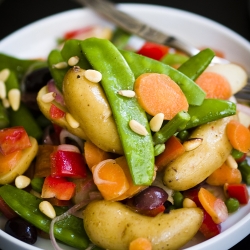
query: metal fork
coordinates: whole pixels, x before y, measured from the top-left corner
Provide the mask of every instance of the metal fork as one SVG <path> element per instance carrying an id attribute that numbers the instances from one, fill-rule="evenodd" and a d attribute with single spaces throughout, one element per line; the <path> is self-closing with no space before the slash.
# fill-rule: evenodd
<path id="1" fill-rule="evenodd" d="M 117 26 L 130 33 L 138 36 L 148 41 L 166 45 L 170 47 L 175 48 L 185 53 L 190 56 L 196 55 L 199 51 L 198 49 L 184 42 L 173 36 L 167 34 L 155 29 L 127 14 L 117 9 L 115 4 L 107 0 L 74 0 L 82 5 L 90 8 L 113 23 Z M 235 95 L 238 100 L 250 102 L 250 78 L 248 77 L 247 85 L 240 91 Z M 217 63 L 221 64 L 230 63 L 226 59 L 215 56 L 212 61 L 213 64 Z"/>

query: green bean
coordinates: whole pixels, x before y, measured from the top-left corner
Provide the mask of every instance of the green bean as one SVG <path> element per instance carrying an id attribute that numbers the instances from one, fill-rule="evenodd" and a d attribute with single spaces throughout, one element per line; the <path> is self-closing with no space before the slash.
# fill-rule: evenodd
<path id="1" fill-rule="evenodd" d="M 175 115 L 173 119 L 172 119 L 167 123 L 157 132 L 153 135 L 153 140 L 155 145 L 164 143 L 173 135 L 177 132 L 181 130 L 183 130 L 187 123 L 190 119 L 190 115 L 187 112 L 181 111 Z"/>
<path id="2" fill-rule="evenodd" d="M 42 200 L 23 190 L 17 188 L 11 185 L 5 185 L 0 188 L 0 195 L 7 204 L 18 214 L 24 219 L 43 231 L 49 233 L 51 221 L 51 219 L 44 214 L 39 210 L 39 205 Z M 56 222 L 54 226 L 54 232 L 55 238 L 61 241 L 70 246 L 80 249 L 86 249 L 89 244 L 89 240 L 84 229 L 82 219 L 69 215 L 63 220 Z M 59 207 L 54 206 L 57 216 L 65 212 L 65 210 Z"/>
<path id="3" fill-rule="evenodd" d="M 165 144 L 157 144 L 156 146 L 155 144 L 154 151 L 154 155 L 157 156 L 163 152 L 164 152 L 165 148 Z"/>
<path id="4" fill-rule="evenodd" d="M 211 49 L 208 48 L 201 51 L 197 54 L 193 56 L 179 67 L 178 70 L 187 76 L 191 79 L 195 81 L 198 77 L 208 66 L 211 62 L 215 54 Z"/>
<path id="5" fill-rule="evenodd" d="M 174 81 L 178 84 L 184 93 L 190 105 L 201 105 L 206 95 L 204 91 L 194 82 L 184 74 L 177 70 L 159 61 L 128 51 L 120 50 L 123 56 L 129 65 L 133 72 L 136 78 L 144 73 L 158 73 L 167 75 Z"/>
<path id="6" fill-rule="evenodd" d="M 89 61 L 93 68 L 102 73 L 102 79 L 101 83 L 106 95 L 112 110 L 124 151 L 131 173 L 133 180 L 136 185 L 147 185 L 152 183 L 154 172 L 154 149 L 149 124 L 144 110 L 140 106 L 136 99 L 137 98 L 128 98 L 117 94 L 121 90 L 132 90 L 135 81 L 133 73 L 124 58 L 115 46 L 109 40 L 94 38 L 84 39 L 81 44 L 83 52 Z M 129 127 L 130 120 L 135 120 L 145 127 L 148 134 L 144 136 L 136 133 Z"/>

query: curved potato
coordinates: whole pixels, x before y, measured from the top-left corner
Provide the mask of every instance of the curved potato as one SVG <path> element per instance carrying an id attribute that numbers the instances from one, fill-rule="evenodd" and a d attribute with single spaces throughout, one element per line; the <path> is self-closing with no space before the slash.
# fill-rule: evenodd
<path id="1" fill-rule="evenodd" d="M 58 119 L 54 119 L 50 116 L 49 112 L 51 104 L 53 104 L 57 106 L 62 110 L 65 112 L 68 112 L 65 107 L 63 107 L 59 104 L 54 101 L 53 101 L 50 103 L 46 103 L 42 101 L 42 96 L 47 93 L 48 93 L 47 86 L 45 86 L 39 90 L 37 97 L 37 102 L 40 110 L 44 115 L 47 119 L 63 128 L 67 129 L 71 134 L 73 134 L 82 139 L 86 141 L 87 137 L 85 133 L 81 127 L 76 128 L 72 128 L 64 117 Z"/>
<path id="2" fill-rule="evenodd" d="M 14 168 L 6 174 L 5 174 L 1 176 L 0 174 L 0 185 L 2 185 L 10 183 L 14 181 L 16 177 L 23 174 L 29 167 L 34 158 L 35 158 L 38 151 L 38 144 L 36 139 L 30 136 L 31 146 L 32 147 L 27 148 L 22 151 L 22 157 Z M 0 164 L 1 166 L 1 162 Z"/>
<path id="3" fill-rule="evenodd" d="M 100 84 L 92 82 L 86 79 L 84 75 L 85 70 L 78 67 L 72 67 L 67 73 L 64 78 L 63 85 L 63 92 L 64 98 L 66 105 L 70 112 L 73 116 L 80 124 L 89 139 L 97 146 L 105 151 L 114 153 L 123 154 L 123 151 L 120 139 L 118 134 L 116 125 L 108 102 Z"/>
<path id="4" fill-rule="evenodd" d="M 201 209 L 197 208 L 184 208 L 173 210 L 168 214 L 161 213 L 155 217 L 150 217 L 138 214 L 119 202 L 113 202 L 102 200 L 92 202 L 89 204 L 83 213 L 84 225 L 86 232 L 92 242 L 96 245 L 108 250 L 125 250 L 129 249 L 129 243 L 133 240 L 139 237 L 147 238 L 152 242 L 153 250 L 170 250 L 178 249 L 189 241 L 197 232 L 203 220 L 203 213 Z"/>
<path id="5" fill-rule="evenodd" d="M 195 186 L 203 181 L 213 172 L 223 164 L 229 155 L 232 149 L 232 147 L 226 135 L 226 126 L 229 121 L 233 119 L 237 119 L 236 116 L 230 116 L 201 126 L 194 130 L 190 137 L 191 138 L 203 138 L 202 144 L 193 150 L 187 151 L 167 166 L 164 171 L 163 180 L 164 184 L 171 189 L 175 190 L 182 191 L 189 189 Z"/>

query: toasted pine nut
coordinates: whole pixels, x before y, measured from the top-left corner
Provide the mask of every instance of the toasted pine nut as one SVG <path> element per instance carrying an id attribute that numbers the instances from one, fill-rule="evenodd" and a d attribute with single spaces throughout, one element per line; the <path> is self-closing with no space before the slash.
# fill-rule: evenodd
<path id="1" fill-rule="evenodd" d="M 39 205 L 39 210 L 43 213 L 48 217 L 52 219 L 56 217 L 56 214 L 54 209 L 51 203 L 47 201 L 42 201 Z"/>
<path id="2" fill-rule="evenodd" d="M 20 189 L 26 188 L 30 183 L 31 181 L 29 177 L 22 175 L 18 176 L 15 178 L 15 186 Z"/>
<path id="3" fill-rule="evenodd" d="M 144 136 L 148 135 L 148 133 L 145 127 L 138 122 L 134 120 L 130 120 L 129 125 L 132 130 L 136 133 Z"/>
<path id="4" fill-rule="evenodd" d="M 19 89 L 11 89 L 8 93 L 8 97 L 10 105 L 14 111 L 17 111 L 19 109 L 21 98 L 21 93 Z"/>
<path id="5" fill-rule="evenodd" d="M 102 74 L 98 71 L 89 69 L 90 70 L 86 70 L 84 74 L 85 78 L 92 82 L 96 83 L 100 82 L 102 78 Z"/>
<path id="6" fill-rule="evenodd" d="M 74 57 L 70 57 L 68 60 L 68 65 L 71 66 L 75 66 L 79 61 L 79 57 L 77 56 L 72 56 Z"/>
<path id="7" fill-rule="evenodd" d="M 188 198 L 185 198 L 183 201 L 183 207 L 186 208 L 193 208 L 197 207 L 196 203 L 192 200 Z"/>
<path id="8" fill-rule="evenodd" d="M 5 81 L 0 80 L 0 98 L 2 99 L 6 98 L 6 86 L 4 82 Z"/>
<path id="9" fill-rule="evenodd" d="M 53 65 L 52 67 L 58 69 L 63 69 L 69 66 L 68 65 L 66 62 L 60 62 L 58 63 Z"/>
<path id="10" fill-rule="evenodd" d="M 125 97 L 133 98 L 135 96 L 135 92 L 132 90 L 121 90 L 117 92 L 119 93 L 118 94 Z"/>
<path id="11" fill-rule="evenodd" d="M 44 103 L 48 103 L 52 102 L 55 98 L 56 94 L 55 92 L 49 92 L 45 94 L 41 97 L 41 99 Z"/>
<path id="12" fill-rule="evenodd" d="M 151 119 L 149 124 L 152 131 L 155 132 L 159 131 L 161 127 L 164 120 L 164 115 L 163 113 L 159 113 L 157 114 Z"/>
<path id="13" fill-rule="evenodd" d="M 238 165 L 236 161 L 233 157 L 232 155 L 229 155 L 226 161 L 226 164 L 230 167 L 234 169 L 237 169 L 238 167 Z"/>
<path id="14" fill-rule="evenodd" d="M 0 71 L 0 80 L 4 82 L 7 80 L 10 74 L 10 70 L 6 68 Z"/>
<path id="15" fill-rule="evenodd" d="M 195 149 L 199 146 L 200 146 L 203 140 L 202 138 L 192 138 L 190 139 L 189 139 L 183 143 L 183 145 L 186 151 L 190 151 Z"/>
<path id="16" fill-rule="evenodd" d="M 70 113 L 66 113 L 66 114 L 65 118 L 69 125 L 73 128 L 78 128 L 80 124 L 79 125 L 79 121 L 78 123 Z"/>

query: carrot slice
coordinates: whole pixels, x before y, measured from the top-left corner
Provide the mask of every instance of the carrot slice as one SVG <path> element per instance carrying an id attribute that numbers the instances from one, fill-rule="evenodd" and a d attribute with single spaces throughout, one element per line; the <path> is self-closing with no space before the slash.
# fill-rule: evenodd
<path id="1" fill-rule="evenodd" d="M 250 149 L 250 130 L 245 126 L 238 121 L 236 120 L 231 120 L 227 125 L 226 129 L 226 133 L 228 138 L 230 142 L 233 147 L 234 148 L 244 153 L 248 153 Z"/>
<path id="2" fill-rule="evenodd" d="M 139 103 L 144 110 L 149 114 L 153 116 L 159 113 L 164 113 L 164 120 L 171 120 L 178 112 L 183 111 L 187 111 L 189 106 L 188 102 L 185 95 L 177 84 L 168 76 L 164 74 L 152 73 L 144 73 L 137 78 L 135 82 L 134 90 L 136 93 Z"/>
<path id="3" fill-rule="evenodd" d="M 221 167 L 214 171 L 206 180 L 207 183 L 214 186 L 222 186 L 226 183 L 232 183 L 236 184 L 241 183 L 242 179 L 242 176 L 240 170 L 238 169 L 233 168 L 224 163 Z"/>
<path id="4" fill-rule="evenodd" d="M 115 160 L 112 159 L 108 159 L 103 161 L 92 167 L 93 177 L 94 181 L 105 200 L 112 200 L 120 196 L 124 193 L 129 189 L 129 184 L 125 174 L 123 170 L 120 165 L 117 164 Z"/>
<path id="5" fill-rule="evenodd" d="M 206 98 L 212 98 L 225 99 L 225 100 L 231 97 L 232 93 L 231 87 L 230 84 L 226 78 L 217 73 L 213 72 L 204 72 L 196 79 L 196 83 L 206 92 Z"/>
<path id="6" fill-rule="evenodd" d="M 157 165 L 158 171 L 160 171 L 165 167 L 172 161 L 185 152 L 185 148 L 184 147 L 180 141 L 176 136 L 172 136 L 167 140 L 165 144 L 165 148 L 164 152 L 157 156 L 156 155 L 155 162 L 156 167 Z"/>
<path id="7" fill-rule="evenodd" d="M 200 188 L 198 195 L 199 200 L 202 206 L 206 211 L 212 218 L 215 223 L 218 224 L 222 223 L 224 221 L 228 218 L 228 213 L 227 208 L 224 202 L 220 199 L 214 196 L 211 192 L 204 188 Z"/>
<path id="8" fill-rule="evenodd" d="M 84 154 L 86 162 L 86 163 L 91 171 L 92 166 L 99 164 L 98 163 L 104 160 L 112 158 L 112 154 L 101 149 L 91 142 L 90 141 L 86 141 L 84 144 Z"/>
<path id="9" fill-rule="evenodd" d="M 147 238 L 143 238 L 141 237 L 139 238 L 138 238 L 132 241 L 129 246 L 129 250 L 152 250 L 152 244 Z"/>

